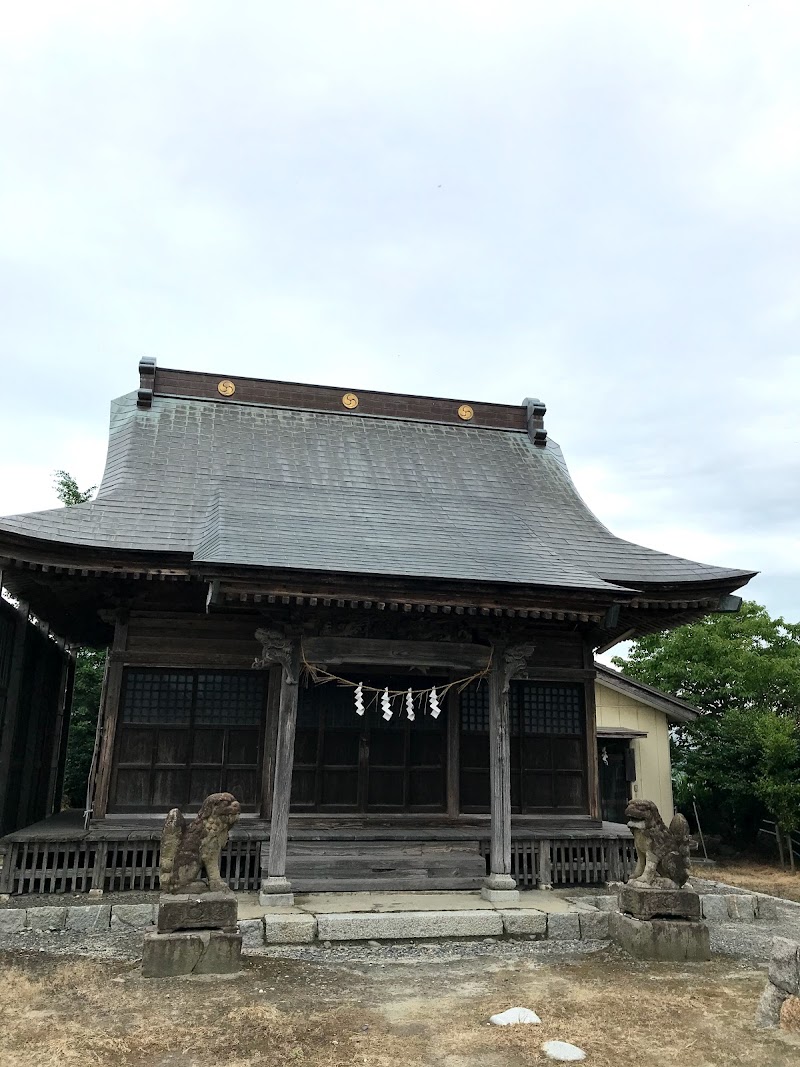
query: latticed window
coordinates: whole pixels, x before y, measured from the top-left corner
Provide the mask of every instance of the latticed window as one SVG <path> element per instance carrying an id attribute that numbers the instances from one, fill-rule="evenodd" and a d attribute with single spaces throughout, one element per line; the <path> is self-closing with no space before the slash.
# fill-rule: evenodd
<path id="1" fill-rule="evenodd" d="M 512 809 L 519 812 L 583 813 L 586 805 L 585 701 L 583 684 L 513 680 L 509 696 Z M 489 811 L 489 687 L 485 683 L 467 688 L 460 696 L 460 789 L 462 810 L 476 812 Z"/>
<path id="2" fill-rule="evenodd" d="M 164 811 L 176 805 L 188 810 L 198 807 L 209 793 L 226 790 L 234 794 L 245 809 L 255 807 L 257 801 L 262 729 L 265 713 L 267 673 L 251 671 L 213 671 L 127 668 L 124 675 L 111 795 L 111 811 Z"/>

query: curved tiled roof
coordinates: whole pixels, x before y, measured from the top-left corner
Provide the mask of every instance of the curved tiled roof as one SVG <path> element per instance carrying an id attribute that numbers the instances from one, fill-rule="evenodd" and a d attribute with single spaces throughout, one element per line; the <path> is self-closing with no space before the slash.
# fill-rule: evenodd
<path id="1" fill-rule="evenodd" d="M 724 582 L 733 590 L 753 573 L 705 565 L 652 550 L 617 538 L 592 514 L 578 494 L 556 444 L 536 447 L 525 432 L 379 417 L 352 417 L 344 414 L 156 395 L 149 409 L 138 409 L 136 392 L 113 401 L 107 466 L 97 498 L 86 504 L 0 519 L 0 531 L 62 544 L 161 553 L 185 553 L 198 563 L 511 583 L 588 590 Z"/>

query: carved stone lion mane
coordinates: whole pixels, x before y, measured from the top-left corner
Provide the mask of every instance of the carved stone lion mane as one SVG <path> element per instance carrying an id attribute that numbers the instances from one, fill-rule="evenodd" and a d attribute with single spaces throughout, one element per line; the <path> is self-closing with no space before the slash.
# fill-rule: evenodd
<path id="1" fill-rule="evenodd" d="M 689 847 L 689 828 L 686 819 L 679 813 L 675 815 L 668 829 L 655 804 L 645 800 L 633 800 L 626 806 L 625 819 L 632 832 L 638 856 L 637 866 L 629 881 L 631 885 L 662 888 L 681 888 L 688 880 Z"/>
<path id="2" fill-rule="evenodd" d="M 209 890 L 227 893 L 228 887 L 221 877 L 219 867 L 219 854 L 227 841 L 229 831 L 240 815 L 240 804 L 230 792 L 210 794 L 203 803 L 195 819 L 188 823 L 178 808 L 172 809 L 166 817 L 161 840 L 160 869 L 160 883 L 162 892 L 195 892 L 206 887 L 200 881 L 202 870 L 206 871 Z"/>

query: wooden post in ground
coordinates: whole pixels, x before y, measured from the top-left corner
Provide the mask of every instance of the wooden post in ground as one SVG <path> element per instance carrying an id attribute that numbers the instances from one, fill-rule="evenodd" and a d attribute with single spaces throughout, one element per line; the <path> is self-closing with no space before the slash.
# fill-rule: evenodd
<path id="1" fill-rule="evenodd" d="M 510 647 L 496 647 L 493 652 L 492 665 L 489 676 L 490 726 L 489 748 L 490 752 L 490 870 L 480 894 L 489 901 L 511 903 L 519 898 L 516 883 L 511 873 L 511 788 L 510 721 L 509 699 L 511 677 L 524 667 L 533 650 L 532 645 Z"/>
<path id="2" fill-rule="evenodd" d="M 293 902 L 292 886 L 286 876 L 286 863 L 288 840 L 288 828 L 292 779 L 300 665 L 300 650 L 299 641 L 280 640 L 280 635 L 269 633 L 270 644 L 264 643 L 264 659 L 268 662 L 278 662 L 282 666 L 279 702 L 279 716 L 276 742 L 269 846 L 265 878 L 262 861 L 261 903 L 270 906 L 291 906 Z M 259 635 L 267 632 L 259 630 Z"/>

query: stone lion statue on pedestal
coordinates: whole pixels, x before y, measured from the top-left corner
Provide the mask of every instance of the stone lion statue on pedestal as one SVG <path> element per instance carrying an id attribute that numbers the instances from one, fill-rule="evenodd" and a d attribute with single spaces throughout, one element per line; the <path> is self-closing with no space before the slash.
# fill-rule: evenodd
<path id="1" fill-rule="evenodd" d="M 160 867 L 160 884 L 162 893 L 179 893 L 203 891 L 207 888 L 213 892 L 229 892 L 227 884 L 220 875 L 219 862 L 220 852 L 227 842 L 229 831 L 240 815 L 240 804 L 230 792 L 210 794 L 203 803 L 195 819 L 188 823 L 178 808 L 172 809 L 166 817 L 161 840 Z M 200 879 L 204 867 L 207 875 L 207 887 Z"/>
<path id="2" fill-rule="evenodd" d="M 688 823 L 682 814 L 676 812 L 668 828 L 654 803 L 646 800 L 633 800 L 627 806 L 625 812 L 626 821 L 633 834 L 638 860 L 636 868 L 628 882 L 631 886 L 666 889 L 681 888 L 688 879 L 690 837 Z"/>

